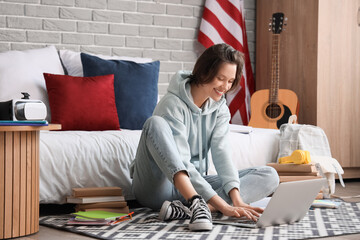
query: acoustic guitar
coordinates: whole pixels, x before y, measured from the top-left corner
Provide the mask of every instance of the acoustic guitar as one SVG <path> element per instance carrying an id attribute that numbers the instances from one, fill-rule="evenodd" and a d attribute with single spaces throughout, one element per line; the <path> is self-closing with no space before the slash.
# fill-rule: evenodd
<path id="1" fill-rule="evenodd" d="M 286 24 L 283 13 L 274 13 L 269 24 L 269 30 L 272 31 L 272 49 L 271 64 L 272 68 L 271 75 L 271 84 L 270 89 L 257 90 L 252 96 L 250 101 L 251 109 L 251 118 L 249 124 L 249 126 L 261 128 L 266 128 L 279 129 L 282 124 L 290 122 L 295 124 L 298 113 L 299 105 L 297 95 L 292 90 L 284 89 L 279 89 L 280 57 L 280 34 Z"/>

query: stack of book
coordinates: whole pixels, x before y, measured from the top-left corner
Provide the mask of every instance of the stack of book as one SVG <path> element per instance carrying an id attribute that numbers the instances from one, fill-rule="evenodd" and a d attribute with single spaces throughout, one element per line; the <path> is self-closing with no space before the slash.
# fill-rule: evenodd
<path id="1" fill-rule="evenodd" d="M 317 170 L 315 165 L 310 163 L 311 164 L 296 164 L 290 163 L 286 164 L 272 163 L 268 163 L 267 165 L 272 167 L 276 170 L 278 174 L 280 179 L 280 183 L 283 182 L 297 181 L 315 179 L 322 178 L 322 177 Z M 322 192 L 320 192 L 316 198 L 318 199 L 322 199 L 323 197 Z"/>
<path id="2" fill-rule="evenodd" d="M 122 189 L 119 187 L 95 187 L 91 188 L 72 188 L 72 196 L 67 197 L 67 203 L 72 203 L 77 204 L 74 209 L 77 211 L 105 211 L 119 213 L 129 213 L 129 208 L 122 193 Z"/>

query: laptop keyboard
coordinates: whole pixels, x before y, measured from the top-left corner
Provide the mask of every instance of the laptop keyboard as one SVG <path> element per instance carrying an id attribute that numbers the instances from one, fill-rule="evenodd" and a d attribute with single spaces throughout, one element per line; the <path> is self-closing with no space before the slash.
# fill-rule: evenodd
<path id="1" fill-rule="evenodd" d="M 245 224 L 247 224 L 251 225 L 256 224 L 256 221 L 251 220 L 247 219 L 241 219 L 237 220 L 234 220 L 234 222 Z"/>
<path id="2" fill-rule="evenodd" d="M 220 213 L 216 214 L 213 214 L 213 221 L 214 223 L 223 224 L 243 224 L 251 226 L 256 226 L 257 221 L 251 220 L 244 217 L 238 218 L 234 217 L 230 217 L 224 216 Z"/>
<path id="3" fill-rule="evenodd" d="M 240 218 L 224 216 L 223 214 L 219 212 L 214 212 L 216 213 L 212 213 L 213 223 L 218 224 L 240 224 L 248 225 L 248 227 L 255 227 L 257 222 L 258 221 L 255 221 L 248 219 L 245 217 L 244 216 Z"/>

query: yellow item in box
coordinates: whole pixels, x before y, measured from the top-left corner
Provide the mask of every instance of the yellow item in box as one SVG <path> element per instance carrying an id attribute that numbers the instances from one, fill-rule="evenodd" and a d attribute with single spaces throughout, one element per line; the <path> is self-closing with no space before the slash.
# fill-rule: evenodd
<path id="1" fill-rule="evenodd" d="M 301 164 L 309 164 L 311 161 L 310 155 L 309 151 L 303 150 L 295 150 L 290 156 L 284 157 L 279 158 L 279 163 L 282 164 L 288 163 Z"/>

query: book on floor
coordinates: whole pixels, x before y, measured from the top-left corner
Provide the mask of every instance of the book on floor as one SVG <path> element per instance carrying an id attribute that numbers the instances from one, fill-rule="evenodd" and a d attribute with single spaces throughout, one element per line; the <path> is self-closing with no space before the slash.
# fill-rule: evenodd
<path id="1" fill-rule="evenodd" d="M 319 176 L 319 173 L 317 172 L 278 172 L 278 175 L 281 176 Z"/>
<path id="2" fill-rule="evenodd" d="M 318 179 L 323 177 L 321 176 L 279 176 L 280 182 L 280 183 L 282 182 L 299 181 L 305 180 Z"/>
<path id="3" fill-rule="evenodd" d="M 86 211 L 84 212 L 91 211 L 105 211 L 117 213 L 129 213 L 129 208 L 127 205 L 126 207 L 120 208 L 89 208 L 91 209 L 81 208 L 75 207 L 75 210 L 78 211 Z"/>
<path id="4" fill-rule="evenodd" d="M 318 199 L 316 200 L 314 200 L 314 201 L 311 206 L 311 207 L 316 208 L 338 208 L 342 203 L 343 202 L 328 200 L 322 199 L 324 200 Z"/>
<path id="5" fill-rule="evenodd" d="M 77 204 L 92 203 L 104 202 L 121 201 L 125 201 L 125 197 L 123 196 L 105 196 L 87 197 L 78 197 L 68 196 L 67 199 L 67 203 L 73 203 Z"/>
<path id="6" fill-rule="evenodd" d="M 71 214 L 83 220 L 85 219 L 86 220 L 90 219 L 91 220 L 116 220 L 122 217 L 128 216 L 130 214 L 122 213 L 117 213 L 105 211 L 99 211 L 96 210 L 92 211 L 86 211 L 88 212 L 81 211 L 73 213 Z"/>
<path id="7" fill-rule="evenodd" d="M 114 225 L 127 220 L 131 220 L 133 212 L 129 213 L 116 213 L 104 211 L 94 211 L 84 212 L 80 211 L 78 212 L 72 213 L 73 217 L 72 217 L 68 220 L 67 225 Z"/>
<path id="8" fill-rule="evenodd" d="M 122 194 L 122 188 L 118 187 L 90 187 L 88 188 L 73 188 L 72 191 L 72 196 L 75 197 L 86 197 L 105 196 L 121 196 Z"/>
<path id="9" fill-rule="evenodd" d="M 89 209 L 98 208 L 122 208 L 127 206 L 127 202 L 125 201 L 113 201 L 111 202 L 99 202 L 93 203 L 81 204 L 77 204 L 76 207 L 79 208 Z"/>
<path id="10" fill-rule="evenodd" d="M 267 166 L 271 166 L 272 167 L 278 172 L 297 172 L 306 173 L 317 172 L 316 166 L 313 164 L 295 164 L 291 163 L 287 164 L 271 163 L 268 163 Z"/>

